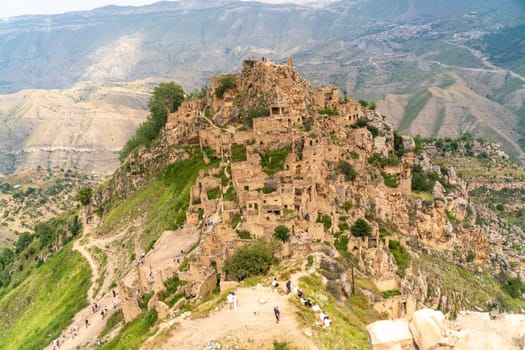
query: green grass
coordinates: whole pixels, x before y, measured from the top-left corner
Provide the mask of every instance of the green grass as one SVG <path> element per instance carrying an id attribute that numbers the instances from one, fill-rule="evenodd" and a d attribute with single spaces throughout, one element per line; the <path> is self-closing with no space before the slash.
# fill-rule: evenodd
<path id="1" fill-rule="evenodd" d="M 270 150 L 265 153 L 261 155 L 261 165 L 262 169 L 267 175 L 272 176 L 279 171 L 284 169 L 285 162 L 287 155 L 291 152 L 291 148 L 288 146 L 278 149 Z"/>
<path id="2" fill-rule="evenodd" d="M 430 255 L 425 255 L 413 260 L 413 266 L 415 275 L 422 273 L 426 275 L 429 287 L 426 297 L 435 298 L 437 294 L 446 296 L 449 303 L 456 307 L 455 311 L 462 310 L 472 310 L 474 307 L 483 309 L 488 311 L 487 301 L 491 301 L 503 309 L 508 311 L 519 312 L 520 308 L 525 308 L 525 301 L 511 298 L 502 288 L 498 282 L 485 271 L 481 273 L 474 273 L 453 263 L 438 257 Z M 441 286 L 439 291 L 432 289 L 431 286 Z"/>
<path id="3" fill-rule="evenodd" d="M 5 350 L 12 349 L 18 350 L 43 348 L 59 335 L 62 330 L 68 325 L 75 313 L 87 304 L 86 295 L 90 280 L 90 270 L 87 261 L 77 252 L 73 252 L 70 243 L 41 266 L 33 271 L 23 282 L 0 299 L 0 348 Z"/>
<path id="4" fill-rule="evenodd" d="M 231 149 L 231 161 L 234 162 L 239 162 L 246 161 L 247 159 L 246 150 L 246 146 L 243 144 L 232 144 Z"/>
<path id="5" fill-rule="evenodd" d="M 102 338 L 111 332 L 119 323 L 124 322 L 124 318 L 122 309 L 120 309 L 115 312 L 109 316 L 104 327 L 99 336 L 101 338 Z"/>
<path id="6" fill-rule="evenodd" d="M 168 166 L 161 175 L 143 188 L 132 194 L 129 198 L 112 209 L 104 220 L 101 230 L 112 231 L 135 220 L 146 213 L 144 221 L 144 233 L 141 237 L 141 245 L 144 250 L 152 245 L 164 230 L 173 230 L 181 226 L 185 221 L 190 197 L 189 192 L 198 176 L 199 170 L 212 168 L 218 166 L 219 160 L 215 159 L 205 165 L 200 152 L 194 149 L 192 157 L 186 160 L 178 161 Z"/>
<path id="7" fill-rule="evenodd" d="M 405 113 L 403 118 L 399 126 L 399 131 L 407 131 L 410 127 L 413 122 L 424 107 L 432 95 L 427 89 L 425 89 L 413 95 L 409 100 L 405 108 Z"/>
<path id="8" fill-rule="evenodd" d="M 154 333 L 154 326 L 158 317 L 156 310 L 153 309 L 142 314 L 131 322 L 125 324 L 117 336 L 108 343 L 99 348 L 102 350 L 104 349 L 119 350 L 126 350 L 139 349 L 143 342 Z"/>
<path id="9" fill-rule="evenodd" d="M 296 297 L 291 299 L 300 309 L 296 314 L 299 321 L 307 327 L 312 327 L 315 334 L 313 338 L 319 347 L 325 349 L 370 349 L 366 329 L 366 325 L 377 320 L 378 317 L 369 304 L 367 298 L 362 295 L 356 294 L 353 295 L 343 303 L 335 302 L 325 289 L 319 276 L 303 276 L 299 281 L 299 286 L 312 300 L 317 302 L 320 306 L 330 317 L 333 322 L 331 327 L 327 329 L 314 326 L 318 316 L 310 309 L 305 308 Z"/>

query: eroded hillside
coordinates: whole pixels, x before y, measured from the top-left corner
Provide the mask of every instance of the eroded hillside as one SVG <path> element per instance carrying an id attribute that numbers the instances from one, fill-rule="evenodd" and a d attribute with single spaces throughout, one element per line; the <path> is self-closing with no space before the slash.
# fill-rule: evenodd
<path id="1" fill-rule="evenodd" d="M 410 317 L 416 308 L 430 306 L 455 315 L 460 309 L 519 310 L 523 307 L 524 254 L 511 246 L 523 246 L 523 232 L 505 224 L 486 205 L 472 203 L 465 178 L 448 163 L 433 164 L 431 157 L 463 149 L 476 159 L 495 158 L 506 164 L 498 147 L 483 140 L 447 140 L 448 144 L 422 146 L 421 140 L 397 134 L 381 114 L 354 100 L 340 96 L 337 87 L 313 88 L 299 73 L 290 58 L 287 64 L 245 59 L 241 73 L 213 77 L 204 97 L 184 100 L 176 112 L 169 114 L 164 128 L 152 145 L 135 148 L 108 182 L 96 189 L 79 217 L 83 223 L 83 235 L 72 245 L 87 258 L 93 272 L 87 298 L 91 306 L 80 309 L 59 337 L 64 346 L 91 346 L 99 336 L 112 349 L 176 347 L 182 349 L 202 348 L 214 342 L 266 348 L 287 335 L 272 328 L 262 337 L 246 328 L 245 338 L 232 338 L 227 332 L 239 332 L 230 327 L 213 327 L 207 335 L 185 336 L 208 322 L 227 319 L 226 294 L 238 288 L 241 296 L 255 283 L 260 300 L 243 304 L 258 309 L 238 311 L 238 322 L 257 322 L 260 307 L 262 320 L 272 319 L 264 313 L 266 300 L 282 303 L 287 316 L 296 315 L 285 327 L 300 327 L 306 338 L 299 340 L 299 333 L 289 331 L 293 345 L 314 349 L 343 348 L 351 342 L 358 348 L 367 348 L 366 324 L 382 317 Z M 335 324 L 327 329 L 316 324 L 317 315 L 303 304 L 295 294 L 288 296 L 281 285 L 289 279 L 329 313 Z M 73 240 L 71 216 L 56 225 L 65 229 L 52 232 L 57 241 Z M 102 307 L 112 305 L 109 318 L 90 311 L 95 302 Z M 281 282 L 279 297 L 269 287 L 273 275 Z M 91 324 L 74 335 L 72 329 L 86 320 Z M 3 338 L 7 348 L 20 341 L 11 336 Z M 37 341 L 50 344 L 51 338 L 42 336 Z M 60 313 L 62 326 L 70 316 Z M 212 317 L 199 324 L 197 317 Z M 7 290 L 17 291 L 17 285 L 9 285 Z M 57 326 L 52 331 L 52 337 L 58 336 Z M 15 319 L 26 320 L 21 312 Z M 9 326 L 1 334 L 10 334 Z"/>

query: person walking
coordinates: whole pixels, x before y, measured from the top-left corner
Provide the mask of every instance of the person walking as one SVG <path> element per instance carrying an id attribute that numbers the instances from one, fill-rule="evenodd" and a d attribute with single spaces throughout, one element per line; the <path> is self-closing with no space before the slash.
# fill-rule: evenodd
<path id="1" fill-rule="evenodd" d="M 288 295 L 291 293 L 291 282 L 292 281 L 288 280 L 285 285 L 286 287 L 286 291 Z"/>
<path id="2" fill-rule="evenodd" d="M 276 319 L 276 323 L 278 324 L 280 320 L 280 311 L 278 307 L 279 306 L 275 306 L 273 310 L 274 310 L 274 314 Z"/>
<path id="3" fill-rule="evenodd" d="M 236 294 L 232 292 L 232 297 L 234 310 L 237 310 L 237 298 Z"/>

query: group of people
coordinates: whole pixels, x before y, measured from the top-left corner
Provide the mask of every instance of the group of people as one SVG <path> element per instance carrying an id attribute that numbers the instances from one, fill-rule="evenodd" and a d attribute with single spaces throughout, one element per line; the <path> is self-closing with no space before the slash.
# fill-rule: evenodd
<path id="1" fill-rule="evenodd" d="M 320 322 L 317 324 L 328 329 L 331 325 L 332 321 L 329 317 L 325 312 L 321 310 L 320 306 L 316 303 L 311 301 L 310 299 L 306 298 L 305 293 L 297 286 L 291 287 L 291 282 L 289 279 L 285 284 L 287 294 L 289 295 L 293 293 L 292 292 L 300 298 L 300 302 L 306 307 L 311 308 L 316 314 L 319 313 Z M 278 311 L 277 307 L 273 309 L 278 323 L 280 314 Z M 272 287 L 277 288 L 279 284 L 275 277 L 272 282 Z"/>

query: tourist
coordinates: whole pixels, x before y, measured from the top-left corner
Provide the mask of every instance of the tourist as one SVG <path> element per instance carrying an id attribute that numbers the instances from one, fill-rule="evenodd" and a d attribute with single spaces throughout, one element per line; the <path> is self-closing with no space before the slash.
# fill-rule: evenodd
<path id="1" fill-rule="evenodd" d="M 229 306 L 229 309 L 232 309 L 233 307 L 233 296 L 232 292 L 230 292 L 227 297 L 227 302 Z"/>
<path id="2" fill-rule="evenodd" d="M 329 316 L 323 311 L 322 310 L 319 317 L 321 322 L 324 322 L 324 319 Z"/>
<path id="3" fill-rule="evenodd" d="M 308 299 L 304 302 L 304 306 L 308 307 L 312 307 L 312 303 L 311 303 L 310 299 Z"/>
<path id="4" fill-rule="evenodd" d="M 314 304 L 312 306 L 312 310 L 317 313 L 321 311 L 321 310 L 318 304 L 314 302 Z"/>
<path id="5" fill-rule="evenodd" d="M 274 314 L 276 319 L 276 323 L 278 324 L 280 320 L 280 309 L 279 311 L 278 306 L 275 306 L 274 309 Z"/>
<path id="6" fill-rule="evenodd" d="M 237 310 L 237 295 L 236 297 L 235 293 L 232 292 L 232 298 L 234 310 Z"/>
<path id="7" fill-rule="evenodd" d="M 88 318 L 85 318 L 85 326 L 87 329 L 89 325 L 89 321 Z"/>
<path id="8" fill-rule="evenodd" d="M 272 282 L 272 286 L 273 288 L 277 288 L 279 284 L 278 283 L 277 279 L 275 277 Z"/>
<path id="9" fill-rule="evenodd" d="M 324 327 L 327 328 L 329 328 L 332 322 L 330 318 L 328 317 L 330 316 L 326 316 L 323 322 L 324 323 Z"/>
<path id="10" fill-rule="evenodd" d="M 286 283 L 286 291 L 288 295 L 291 293 L 291 282 L 289 279 Z"/>

